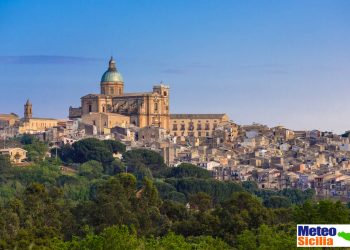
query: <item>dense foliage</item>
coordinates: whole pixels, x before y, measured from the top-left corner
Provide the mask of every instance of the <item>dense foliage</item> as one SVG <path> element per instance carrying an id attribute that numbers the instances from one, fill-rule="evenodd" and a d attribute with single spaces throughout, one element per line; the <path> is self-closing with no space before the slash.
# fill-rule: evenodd
<path id="1" fill-rule="evenodd" d="M 103 141 L 93 138 L 89 138 L 76 142 L 71 146 L 68 144 L 64 146 L 60 149 L 58 151 L 59 156 L 63 161 L 67 162 L 82 163 L 86 162 L 90 160 L 95 160 L 100 162 L 103 164 L 109 164 L 114 161 L 113 153 L 121 153 L 125 152 L 125 146 L 119 142 L 110 140 L 103 140 Z"/>
<path id="2" fill-rule="evenodd" d="M 170 169 L 164 165 L 163 160 L 159 154 L 144 149 L 123 152 L 125 148 L 112 142 L 106 142 L 88 139 L 59 150 L 61 159 L 38 159 L 29 167 L 13 167 L 7 157 L 0 156 L 0 249 L 151 249 L 294 249 L 296 245 L 295 233 L 296 223 L 350 223 L 350 209 L 340 202 L 322 201 L 317 203 L 313 201 L 313 192 L 287 189 L 280 191 L 264 191 L 258 190 L 255 183 L 220 182 L 211 178 L 206 171 L 189 164 L 180 165 L 177 169 Z M 124 154 L 123 162 L 112 158 L 115 152 Z M 61 171 L 62 162 L 70 165 L 72 171 Z M 36 142 L 30 141 L 25 145 L 31 145 Z M 63 152 L 69 152 L 69 157 Z"/>

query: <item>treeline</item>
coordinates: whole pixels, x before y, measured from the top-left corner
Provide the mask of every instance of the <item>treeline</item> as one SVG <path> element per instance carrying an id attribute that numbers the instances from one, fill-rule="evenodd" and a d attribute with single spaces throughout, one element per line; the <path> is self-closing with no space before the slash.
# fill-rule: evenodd
<path id="1" fill-rule="evenodd" d="M 252 182 L 240 183 L 215 181 L 208 171 L 189 164 L 183 164 L 176 168 L 169 168 L 164 165 L 162 157 L 153 151 L 138 149 L 125 152 L 125 146 L 118 142 L 87 139 L 57 150 L 58 157 L 44 160 L 37 159 L 31 167 L 21 168 L 11 166 L 8 158 L 0 156 L 0 249 L 165 249 L 294 249 L 296 245 L 296 223 L 350 223 L 350 209 L 341 203 L 328 201 L 313 202 L 313 192 L 296 190 L 268 191 L 258 190 L 256 184 Z M 68 164 L 72 171 L 62 172 L 59 167 Z M 123 161 L 114 158 L 114 154 L 123 154 Z M 25 145 L 38 144 L 35 140 Z"/>

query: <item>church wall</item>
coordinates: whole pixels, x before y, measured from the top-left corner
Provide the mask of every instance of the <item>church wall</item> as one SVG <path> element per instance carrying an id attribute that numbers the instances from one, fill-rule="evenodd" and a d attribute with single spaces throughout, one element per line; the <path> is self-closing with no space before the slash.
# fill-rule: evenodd
<path id="1" fill-rule="evenodd" d="M 131 96 L 127 95 L 115 97 L 113 99 L 112 112 L 120 113 L 121 114 L 131 116 L 131 123 L 137 126 L 142 127 L 150 126 L 152 125 L 161 127 L 169 131 L 169 100 L 168 93 L 165 97 L 156 92 L 152 93 L 140 93 L 139 95 L 135 95 Z"/>
<path id="2" fill-rule="evenodd" d="M 58 122 L 57 120 L 52 119 L 48 119 L 32 118 L 27 121 L 23 122 L 21 126 L 19 128 L 19 132 L 20 134 L 27 133 L 31 133 L 42 132 L 49 128 L 51 128 L 57 126 Z"/>
<path id="3" fill-rule="evenodd" d="M 82 100 L 82 115 L 87 114 L 91 112 L 99 112 L 98 98 L 87 98 L 83 97 Z"/>
<path id="4" fill-rule="evenodd" d="M 109 106 L 113 105 L 112 104 L 112 100 L 111 97 L 107 96 L 91 95 L 91 97 L 87 96 L 82 98 L 81 103 L 82 101 L 82 115 L 87 114 L 91 112 L 100 112 L 104 113 L 108 112 Z"/>
<path id="5" fill-rule="evenodd" d="M 108 112 L 108 109 L 109 107 L 112 103 L 112 99 L 110 98 L 99 98 L 98 101 L 98 112 L 100 112 L 104 113 Z"/>

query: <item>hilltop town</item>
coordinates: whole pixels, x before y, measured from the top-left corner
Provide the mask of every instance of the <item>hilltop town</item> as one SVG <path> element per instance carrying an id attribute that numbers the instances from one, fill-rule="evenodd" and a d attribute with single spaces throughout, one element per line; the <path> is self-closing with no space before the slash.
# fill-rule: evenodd
<path id="1" fill-rule="evenodd" d="M 39 118 L 33 116 L 35 108 L 29 99 L 24 106 L 24 115 L 22 119 L 16 114 L 0 114 L 0 138 L 2 138 L 0 154 L 8 154 L 14 164 L 23 165 L 28 161 L 25 151 L 10 140 L 25 134 L 30 134 L 49 144 L 52 150 L 67 145 L 71 145 L 78 141 L 86 138 L 111 139 L 119 141 L 126 145 L 127 150 L 140 148 L 149 149 L 160 153 L 167 165 L 174 168 L 183 163 L 190 163 L 211 172 L 215 179 L 223 181 L 255 181 L 260 189 L 277 190 L 292 188 L 303 190 L 313 188 L 318 197 L 333 197 L 343 200 L 350 198 L 350 153 L 349 132 L 342 135 L 315 130 L 305 131 L 296 131 L 280 126 L 271 128 L 262 124 L 238 125 L 225 114 L 171 114 L 169 106 L 170 87 L 162 83 L 154 85 L 152 92 L 124 93 L 124 81 L 116 66 L 115 60 L 111 57 L 107 70 L 100 79 L 101 94 L 88 94 L 81 98 L 81 107 L 69 107 L 69 119 Z"/>

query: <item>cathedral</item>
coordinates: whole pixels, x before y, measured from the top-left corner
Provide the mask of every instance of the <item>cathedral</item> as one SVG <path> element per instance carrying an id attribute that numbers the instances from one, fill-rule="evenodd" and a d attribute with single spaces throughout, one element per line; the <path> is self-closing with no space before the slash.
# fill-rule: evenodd
<path id="1" fill-rule="evenodd" d="M 81 98 L 81 107 L 77 108 L 70 107 L 69 112 L 69 118 L 74 119 L 81 118 L 83 123 L 95 126 L 98 133 L 109 133 L 111 129 L 117 126 L 121 126 L 126 127 L 130 125 L 134 125 L 141 128 L 149 126 L 162 128 L 172 135 L 185 137 L 189 136 L 200 137 L 211 137 L 213 132 L 220 123 L 230 121 L 226 114 L 170 114 L 169 107 L 169 87 L 162 84 L 154 85 L 152 92 L 130 93 L 124 93 L 124 81 L 122 75 L 117 69 L 115 60 L 111 58 L 107 69 L 102 76 L 100 83 L 100 94 L 90 94 L 86 95 Z"/>
<path id="2" fill-rule="evenodd" d="M 157 126 L 169 130 L 169 87 L 163 84 L 155 85 L 152 92 L 132 93 L 124 93 L 124 81 L 122 76 L 117 69 L 115 60 L 111 57 L 107 70 L 102 76 L 100 84 L 100 94 L 89 94 L 81 98 L 81 108 L 74 108 L 70 107 L 69 116 L 71 119 L 80 118 L 100 128 L 110 128 L 117 125 L 129 123 L 139 127 L 152 126 Z"/>

